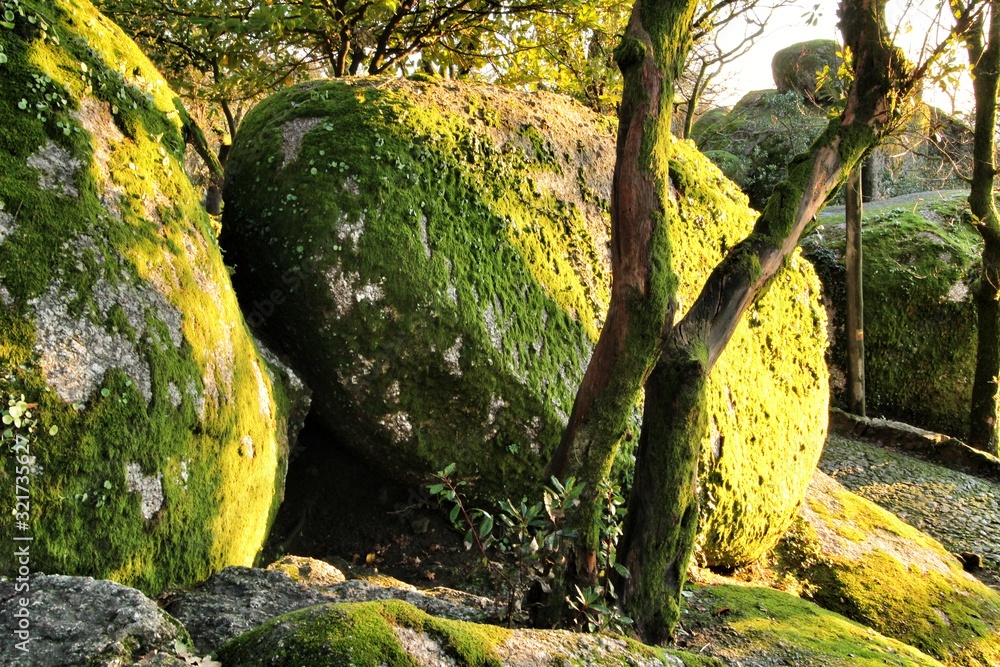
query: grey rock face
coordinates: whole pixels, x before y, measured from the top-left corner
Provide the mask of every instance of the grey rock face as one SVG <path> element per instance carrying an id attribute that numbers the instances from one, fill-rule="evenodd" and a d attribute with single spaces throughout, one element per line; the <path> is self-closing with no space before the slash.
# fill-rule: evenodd
<path id="1" fill-rule="evenodd" d="M 34 667 L 62 667 L 72 665 L 116 666 L 140 663 L 144 665 L 164 665 L 181 664 L 172 654 L 174 642 L 186 640 L 186 634 L 181 626 L 139 591 L 110 581 L 55 575 L 32 575 L 27 582 L 0 581 L 0 631 L 5 639 L 0 644 L 0 665 L 30 665 Z M 14 635 L 21 628 L 27 634 L 27 644 L 19 644 L 26 635 Z"/>
<path id="2" fill-rule="evenodd" d="M 271 618 L 299 609 L 328 601 L 324 596 L 295 583 L 285 573 L 242 567 L 229 567 L 194 588 L 171 596 L 164 608 L 187 628 L 196 649 L 203 652 L 214 651 L 228 641 L 262 624 Z"/>
<path id="3" fill-rule="evenodd" d="M 308 580 L 296 582 L 283 571 L 236 567 L 230 567 L 215 575 L 199 586 L 170 596 L 165 608 L 187 628 L 197 650 L 203 653 L 213 652 L 232 639 L 261 625 L 272 618 L 313 605 L 336 602 L 362 602 L 392 599 L 400 599 L 434 616 L 456 620 L 483 621 L 490 617 L 492 601 L 442 588 L 423 592 L 401 583 L 396 587 L 387 578 L 388 585 L 356 579 L 330 585 L 317 586 Z M 336 569 L 324 563 L 327 569 Z"/>

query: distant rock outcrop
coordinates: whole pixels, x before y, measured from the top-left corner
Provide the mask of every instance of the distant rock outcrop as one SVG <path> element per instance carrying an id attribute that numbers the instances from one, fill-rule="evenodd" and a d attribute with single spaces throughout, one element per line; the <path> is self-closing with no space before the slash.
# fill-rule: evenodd
<path id="1" fill-rule="evenodd" d="M 749 197 L 754 208 L 762 210 L 775 185 L 786 177 L 787 164 L 823 131 L 842 98 L 845 89 L 837 74 L 841 61 L 837 43 L 824 39 L 792 45 L 777 52 L 771 62 L 776 89 L 750 92 L 730 109 L 713 109 L 701 116 L 692 128 L 692 139 Z M 862 171 L 864 198 L 877 200 L 921 191 L 965 187 L 964 178 L 971 174 L 972 130 L 963 120 L 924 103 L 918 103 L 907 126 L 872 151 Z"/>
<path id="2" fill-rule="evenodd" d="M 565 98 L 450 82 L 435 84 L 380 79 L 309 83 L 266 99 L 247 116 L 229 157 L 222 243 L 237 268 L 234 281 L 250 322 L 300 369 L 315 392 L 317 417 L 346 444 L 398 478 L 422 480 L 454 461 L 459 476 L 474 478 L 473 492 L 493 499 L 538 493 L 543 467 L 559 439 L 602 322 L 609 296 L 608 204 L 615 150 L 609 122 Z M 826 420 L 825 319 L 811 267 L 795 256 L 750 311 L 712 374 L 702 470 L 704 556 L 710 563 L 733 564 L 754 560 L 778 538 L 793 515 L 823 444 Z M 690 306 L 712 268 L 751 229 L 754 217 L 740 193 L 687 142 L 675 143 L 670 178 L 683 218 L 670 229 L 681 310 Z M 626 467 L 636 434 L 629 434 L 619 463 Z"/>
<path id="3" fill-rule="evenodd" d="M 772 59 L 772 76 L 779 93 L 793 91 L 814 104 L 829 105 L 838 100 L 845 91 L 838 72 L 843 60 L 839 53 L 842 47 L 834 40 L 814 40 L 792 45 L 776 52 Z"/>
<path id="4" fill-rule="evenodd" d="M 213 226 L 183 170 L 187 117 L 177 97 L 133 42 L 85 0 L 56 0 L 26 5 L 14 17 L 15 29 L 1 29 L 0 100 L 0 394 L 5 415 L 0 475 L 13 491 L 15 480 L 31 497 L 20 516 L 0 512 L 0 533 L 30 535 L 32 570 L 113 578 L 153 594 L 166 586 L 189 583 L 229 564 L 252 564 L 282 497 L 289 438 L 302 416 L 301 383 L 285 369 L 266 360 L 247 331 L 216 242 Z M 0 574 L 14 572 L 13 559 L 3 558 Z"/>

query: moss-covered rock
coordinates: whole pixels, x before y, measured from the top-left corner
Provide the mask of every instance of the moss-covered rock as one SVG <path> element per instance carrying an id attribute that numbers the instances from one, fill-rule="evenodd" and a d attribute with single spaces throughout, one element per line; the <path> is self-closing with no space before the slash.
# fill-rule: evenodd
<path id="1" fill-rule="evenodd" d="M 805 99 L 817 104 L 831 104 L 839 99 L 845 90 L 837 73 L 843 61 L 838 54 L 842 47 L 836 41 L 820 39 L 791 45 L 776 52 L 772 59 L 772 74 L 775 85 L 780 93 L 795 92 Z"/>
<path id="2" fill-rule="evenodd" d="M 0 477 L 31 489 L 24 517 L 0 513 L 0 532 L 31 535 L 31 569 L 108 578 L 155 593 L 167 585 L 189 583 L 229 564 L 252 564 L 283 494 L 291 403 L 283 384 L 289 375 L 261 357 L 244 324 L 208 218 L 183 170 L 185 115 L 178 99 L 134 44 L 85 0 L 23 1 L 10 29 L 0 25 L 0 45 L 7 61 L 0 65 L 0 302 L 0 393 L 14 400 L 4 434 Z M 27 408 L 38 425 L 13 418 Z M 13 573 L 16 561 L 5 557 L 2 572 Z"/>
<path id="3" fill-rule="evenodd" d="M 218 651 L 218 659 L 224 663 L 249 667 L 272 665 L 296 665 L 305 667 L 337 665 L 407 667 L 417 664 L 435 664 L 477 667 L 509 665 L 538 666 L 568 664 L 585 666 L 638 665 L 649 667 L 714 664 L 698 657 L 645 646 L 630 640 L 608 635 L 594 635 L 557 631 L 509 630 L 495 626 L 435 618 L 402 601 L 388 601 L 322 605 L 287 614 L 237 638 Z"/>
<path id="4" fill-rule="evenodd" d="M 237 267 L 235 282 L 250 321 L 293 359 L 317 394 L 317 416 L 348 444 L 398 477 L 422 478 L 454 461 L 461 476 L 475 476 L 475 492 L 495 499 L 537 491 L 545 462 L 558 442 L 609 299 L 608 213 L 614 146 L 610 122 L 561 97 L 511 92 L 485 86 L 416 83 L 396 80 L 357 80 L 309 84 L 289 89 L 265 101 L 248 115 L 228 161 L 223 243 Z M 751 561 L 777 539 L 794 512 L 821 449 L 826 420 L 825 319 L 809 264 L 793 257 L 739 329 L 713 374 L 711 432 L 706 434 L 703 486 L 706 512 L 704 554 L 712 563 Z M 750 232 L 754 217 L 737 189 L 687 142 L 678 142 L 670 170 L 683 221 L 671 230 L 681 309 L 689 306 L 723 253 Z"/>
<path id="5" fill-rule="evenodd" d="M 726 584 L 696 587 L 688 592 L 682 622 L 689 635 L 678 640 L 687 650 L 718 657 L 730 664 L 758 667 L 789 665 L 816 667 L 874 667 L 888 665 L 899 667 L 941 667 L 941 662 L 904 643 L 886 636 L 836 613 L 788 593 L 758 586 Z"/>
<path id="6" fill-rule="evenodd" d="M 780 550 L 786 563 L 809 584 L 812 598 L 823 607 L 837 611 L 884 634 L 907 643 L 951 666 L 986 667 L 1000 663 L 1000 595 L 964 571 L 960 562 L 937 542 L 871 502 L 852 494 L 823 473 L 817 472 L 800 513 L 802 520 L 783 542 Z"/>
<path id="7" fill-rule="evenodd" d="M 865 352 L 866 398 L 868 414 L 884 416 L 961 438 L 966 436 L 976 355 L 976 312 L 972 294 L 981 254 L 981 239 L 972 227 L 962 221 L 966 194 L 957 194 L 944 200 L 931 197 L 894 208 L 868 209 L 863 220 L 864 250 Z M 845 230 L 842 217 L 822 216 L 822 228 L 803 242 L 804 250 L 819 271 L 831 317 L 832 343 L 829 351 L 834 403 L 843 404 L 846 351 L 844 331 L 845 276 L 844 269 Z"/>

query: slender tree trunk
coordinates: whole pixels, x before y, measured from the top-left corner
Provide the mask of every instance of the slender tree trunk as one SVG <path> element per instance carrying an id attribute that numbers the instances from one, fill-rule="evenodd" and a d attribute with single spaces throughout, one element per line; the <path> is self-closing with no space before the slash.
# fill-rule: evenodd
<path id="1" fill-rule="evenodd" d="M 699 72 L 693 84 L 691 94 L 686 104 L 685 119 L 682 137 L 686 139 L 690 138 L 701 95 L 707 83 L 703 81 L 706 74 L 707 66 L 703 60 Z"/>
<path id="2" fill-rule="evenodd" d="M 863 214 L 862 193 L 862 167 L 859 166 L 849 177 L 846 190 L 846 301 L 847 381 L 847 400 L 849 413 L 865 417 L 864 329 L 863 320 L 863 293 L 862 218 Z"/>
<path id="3" fill-rule="evenodd" d="M 832 191 L 859 165 L 864 153 L 877 143 L 908 106 L 914 84 L 901 53 L 885 40 L 884 0 L 841 0 L 841 30 L 855 57 L 855 78 L 844 111 L 813 144 L 808 153 L 789 164 L 789 178 L 776 187 L 750 236 L 733 248 L 712 273 L 691 309 L 675 327 L 666 327 L 661 356 L 647 383 L 647 398 L 634 482 L 629 500 L 624 533 L 619 549 L 619 559 L 633 575 L 618 582 L 624 607 L 644 642 L 659 643 L 669 638 L 679 618 L 680 594 L 697 530 L 698 503 L 695 480 L 706 419 L 704 412 L 706 379 L 744 313 L 783 264 Z"/>
<path id="4" fill-rule="evenodd" d="M 235 137 L 237 126 L 236 120 L 231 107 L 227 100 L 222 100 L 220 104 L 226 120 L 230 143 L 223 142 L 219 148 L 217 159 L 220 170 L 220 174 L 212 174 L 210 183 L 207 189 L 205 207 L 207 212 L 212 215 L 220 215 L 222 207 L 222 179 L 230 150 L 232 137 Z"/>
<path id="5" fill-rule="evenodd" d="M 579 507 L 566 521 L 579 534 L 567 547 L 566 562 L 558 569 L 549 602 L 536 622 L 544 625 L 556 622 L 562 611 L 564 596 L 574 585 L 595 585 L 597 578 L 598 525 L 601 509 L 597 495 L 598 484 L 606 478 L 640 391 L 657 356 L 657 345 L 665 323 L 672 323 L 677 279 L 672 270 L 668 226 L 677 215 L 676 203 L 669 191 L 668 167 L 672 138 L 670 134 L 673 85 L 683 66 L 690 40 L 689 28 L 698 0 L 636 0 L 625 36 L 615 55 L 625 80 L 620 114 L 612 198 L 612 291 L 609 312 L 577 397 L 560 445 L 547 467 L 547 474 L 562 479 L 573 476 L 585 484 Z"/>
<path id="6" fill-rule="evenodd" d="M 995 141 L 998 87 L 1000 75 L 1000 3 L 993 0 L 989 4 L 990 11 L 988 43 L 983 47 L 984 20 L 980 19 L 973 27 L 967 42 L 968 51 L 973 70 L 976 111 L 974 135 L 972 184 L 969 199 L 971 211 L 984 242 L 981 273 L 975 295 L 978 320 L 977 362 L 972 393 L 970 420 L 970 445 L 997 454 L 998 450 L 998 378 L 1000 374 L 1000 220 L 994 198 L 994 183 L 996 174 Z"/>

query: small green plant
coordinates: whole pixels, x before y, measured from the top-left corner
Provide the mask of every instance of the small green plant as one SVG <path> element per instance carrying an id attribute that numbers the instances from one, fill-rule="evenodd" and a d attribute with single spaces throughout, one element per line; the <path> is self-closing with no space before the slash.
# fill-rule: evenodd
<path id="1" fill-rule="evenodd" d="M 114 487 L 110 480 L 104 480 L 103 484 L 100 488 L 75 495 L 75 499 L 84 504 L 90 503 L 97 509 L 103 507 L 108 501 L 110 494 L 114 489 Z"/>
<path id="2" fill-rule="evenodd" d="M 483 564 L 502 579 L 508 594 L 506 620 L 509 626 L 521 609 L 521 603 L 531 588 L 537 586 L 544 592 L 550 592 L 553 567 L 559 559 L 562 540 L 576 537 L 576 532 L 563 525 L 567 513 L 579 505 L 584 486 L 571 477 L 563 483 L 553 476 L 543 492 L 543 500 L 529 504 L 526 497 L 515 503 L 508 499 L 500 503 L 496 515 L 481 509 L 468 509 L 460 491 L 467 482 L 454 479 L 455 466 L 454 462 L 435 475 L 435 482 L 429 485 L 429 492 L 445 505 L 450 504 L 449 520 L 456 529 L 465 532 L 464 542 L 467 550 L 475 546 L 481 555 Z M 616 599 L 611 572 L 628 578 L 628 571 L 614 560 L 620 534 L 624 500 L 618 487 L 606 482 L 601 486 L 599 496 L 605 508 L 601 524 L 599 561 L 601 584 L 597 587 L 576 590 L 576 596 L 567 596 L 567 602 L 577 617 L 576 627 L 589 630 L 610 630 L 623 633 L 632 621 L 618 612 L 614 605 Z M 510 565 L 509 570 L 488 557 L 490 548 L 495 548 Z"/>
<path id="3" fill-rule="evenodd" d="M 0 444 L 5 444 L 15 451 L 23 451 L 27 449 L 33 439 L 38 426 L 38 421 L 33 412 L 38 404 L 27 402 L 24 395 L 9 394 L 7 404 L 0 413 L 0 421 L 4 427 L 0 434 Z M 58 427 L 54 425 L 49 428 L 49 435 L 56 435 Z"/>

